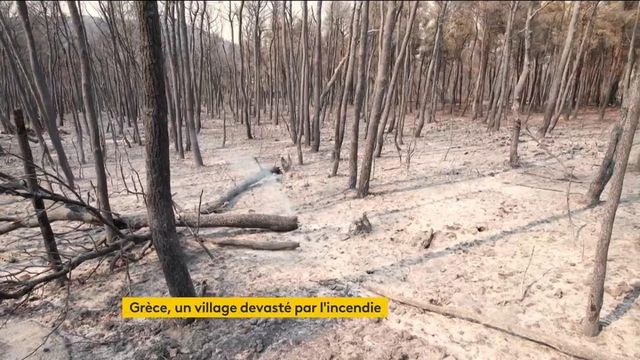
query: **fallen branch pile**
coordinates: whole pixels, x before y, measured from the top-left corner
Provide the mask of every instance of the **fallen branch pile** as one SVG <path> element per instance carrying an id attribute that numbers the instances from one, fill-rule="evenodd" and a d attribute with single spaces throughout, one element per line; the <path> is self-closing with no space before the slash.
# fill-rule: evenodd
<path id="1" fill-rule="evenodd" d="M 5 299 L 17 299 L 33 291 L 36 287 L 57 279 L 64 278 L 70 272 L 86 261 L 94 259 L 111 254 L 131 244 L 136 245 L 144 243 L 150 240 L 150 235 L 130 235 L 125 238 L 95 250 L 86 252 L 79 255 L 64 263 L 61 270 L 34 277 L 25 281 L 19 281 L 9 280 L 0 282 L 0 300 Z"/>
<path id="2" fill-rule="evenodd" d="M 47 201 L 47 213 L 49 222 L 77 222 L 98 227 L 109 226 L 118 239 L 111 243 L 100 241 L 93 243 L 92 250 L 85 251 L 66 261 L 56 270 L 51 269 L 25 280 L 19 280 L 16 273 L 8 275 L 0 283 L 0 299 L 17 299 L 28 294 L 36 288 L 56 279 L 64 279 L 71 271 L 87 261 L 112 254 L 130 259 L 125 253 L 131 251 L 135 247 L 151 240 L 150 234 L 138 231 L 149 226 L 146 214 L 123 215 L 113 214 L 113 223 L 107 222 L 98 209 L 85 203 L 75 191 L 76 199 L 67 197 L 38 186 L 35 191 L 31 191 L 23 181 L 0 173 L 0 177 L 8 181 L 0 184 L 0 193 L 29 199 L 38 198 Z M 266 214 L 219 214 L 215 213 L 203 214 L 176 214 L 176 226 L 188 228 L 192 236 L 201 243 L 205 240 L 218 246 L 227 246 L 269 251 L 297 249 L 300 243 L 288 241 L 278 242 L 252 241 L 234 239 L 220 239 L 199 236 L 190 229 L 225 227 L 261 229 L 278 232 L 288 232 L 298 228 L 298 220 L 296 216 L 285 216 Z M 241 193 L 266 177 L 280 172 L 278 168 L 271 168 L 251 177 L 216 201 L 206 207 L 211 210 L 221 209 Z M 22 228 L 36 228 L 40 225 L 34 215 L 26 217 L 1 217 L 0 222 L 0 236 Z"/>

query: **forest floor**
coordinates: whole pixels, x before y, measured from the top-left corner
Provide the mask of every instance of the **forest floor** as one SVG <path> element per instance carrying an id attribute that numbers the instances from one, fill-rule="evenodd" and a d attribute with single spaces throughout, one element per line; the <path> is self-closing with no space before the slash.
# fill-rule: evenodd
<path id="1" fill-rule="evenodd" d="M 255 187 L 240 198 L 232 213 L 296 214 L 301 228 L 289 233 L 203 228 L 200 232 L 225 238 L 300 241 L 298 250 L 274 252 L 224 248 L 208 245 L 214 256 L 212 260 L 186 232 L 183 241 L 193 282 L 207 281 L 209 296 L 376 296 L 367 289 L 380 288 L 391 293 L 437 305 L 461 307 L 489 319 L 494 319 L 624 358 L 640 358 L 640 172 L 628 170 L 610 249 L 602 317 L 606 325 L 598 338 L 584 338 L 580 333 L 603 206 L 586 209 L 580 201 L 606 150 L 609 126 L 617 117 L 617 111 L 610 110 L 605 123 L 598 123 L 595 111 L 588 111 L 573 123 L 562 122 L 542 146 L 523 133 L 520 148 L 522 167 L 513 170 L 508 166 L 509 128 L 487 133 L 482 123 L 442 113 L 440 122 L 426 126 L 407 169 L 405 152 L 401 162 L 389 135 L 381 158 L 376 159 L 370 197 L 360 199 L 346 189 L 349 144 L 346 139 L 338 177 L 329 177 L 333 131 L 328 121 L 324 128 L 320 153 L 303 152 L 305 164 Z M 0 359 L 21 359 L 48 338 L 31 359 L 162 359 L 167 358 L 190 359 L 476 359 L 564 359 L 569 357 L 550 348 L 473 323 L 428 312 L 391 301 L 389 317 L 381 320 L 207 319 L 183 327 L 173 320 L 121 319 L 120 300 L 122 296 L 165 296 L 168 292 L 154 252 L 137 263 L 110 271 L 108 262 L 90 262 L 73 271 L 71 288 L 57 288 L 52 284 L 36 292 L 25 302 L 4 301 L 0 306 Z M 221 148 L 221 121 L 205 119 L 200 139 L 205 168 L 193 167 L 189 152 L 183 161 L 171 150 L 172 190 L 175 202 L 188 211 L 197 207 L 201 191 L 203 201 L 215 199 L 220 193 L 263 167 L 278 164 L 280 156 L 297 158 L 285 126 L 254 126 L 255 140 L 245 140 L 241 124 L 228 127 L 227 147 Z M 37 228 L 0 236 L 0 269 L 13 269 L 25 261 L 24 252 L 41 246 Z M 144 201 L 126 191 L 117 167 L 111 139 L 107 142 L 112 208 L 119 213 L 145 213 Z M 127 151 L 131 162 L 123 161 L 125 175 L 135 168 L 144 182 L 144 147 L 135 146 Z M 0 195 L 0 216 L 27 213 L 30 203 Z M 374 229 L 369 234 L 349 235 L 350 224 L 365 212 Z M 87 237 L 68 224 L 56 223 L 53 231 L 74 233 L 78 239 L 60 245 L 64 252 Z M 2 169 L 19 174 L 22 167 L 16 158 L 0 157 Z M 86 190 L 94 179 L 92 165 L 85 164 L 80 185 Z M 17 140 L 1 135 L 4 150 L 17 151 Z M 574 173 L 571 181 L 554 154 Z M 433 239 L 428 249 L 422 246 L 433 230 Z M 73 155 L 70 134 L 63 139 Z M 535 127 L 541 116 L 533 116 L 529 123 Z M 64 317 L 65 321 L 51 333 L 54 324 Z M 639 156 L 636 145 L 631 158 Z"/>

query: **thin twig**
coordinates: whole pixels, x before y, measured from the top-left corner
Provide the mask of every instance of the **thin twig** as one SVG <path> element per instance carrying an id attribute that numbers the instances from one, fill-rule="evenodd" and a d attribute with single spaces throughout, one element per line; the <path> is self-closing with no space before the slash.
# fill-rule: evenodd
<path id="1" fill-rule="evenodd" d="M 195 233 L 192 228 L 186 223 L 185 222 L 185 226 L 194 238 L 196 241 L 203 249 L 213 262 L 215 258 L 213 255 L 210 251 L 204 244 L 202 240 L 198 235 L 196 231 Z M 174 210 L 179 218 L 180 218 L 180 214 L 177 209 L 178 205 L 177 205 L 174 200 L 173 204 L 174 206 Z M 197 223 L 197 227 L 199 230 L 200 214 L 198 211 L 197 217 L 198 217 Z"/>
<path id="2" fill-rule="evenodd" d="M 521 283 L 521 296 L 520 301 L 523 301 L 526 296 L 527 290 L 529 288 L 525 289 L 524 285 L 527 273 L 529 268 L 531 264 L 535 249 L 535 243 L 532 248 L 528 263 L 523 274 L 522 280 Z"/>
<path id="3" fill-rule="evenodd" d="M 448 147 L 444 155 L 442 160 L 445 161 L 446 161 L 448 154 L 450 151 L 453 145 L 453 133 L 452 126 L 453 128 L 452 121 L 453 120 L 452 117 L 449 121 L 449 134 L 450 139 Z"/>
<path id="4" fill-rule="evenodd" d="M 197 213 L 197 221 L 196 232 L 196 236 L 199 234 L 200 224 L 201 208 L 203 192 L 204 191 L 202 188 L 199 198 Z"/>

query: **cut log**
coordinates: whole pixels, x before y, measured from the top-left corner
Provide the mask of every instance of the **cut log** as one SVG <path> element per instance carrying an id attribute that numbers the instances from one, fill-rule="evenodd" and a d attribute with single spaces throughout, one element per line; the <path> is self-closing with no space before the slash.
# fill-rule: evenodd
<path id="1" fill-rule="evenodd" d="M 249 189 L 260 181 L 275 174 L 281 174 L 282 172 L 280 168 L 276 166 L 269 169 L 264 169 L 246 179 L 238 185 L 226 192 L 225 194 L 215 201 L 203 204 L 200 211 L 203 214 L 219 213 L 229 209 L 233 200 L 238 196 Z"/>
<path id="2" fill-rule="evenodd" d="M 197 214 L 183 214 L 176 217 L 176 226 L 181 227 L 203 228 L 216 227 L 251 228 L 264 229 L 279 232 L 286 232 L 294 230 L 298 228 L 298 221 L 297 216 L 285 216 L 265 214 L 211 214 L 198 216 Z M 134 216 L 122 216 L 118 220 L 127 225 L 125 227 L 134 230 L 147 227 L 148 223 L 146 215 L 138 215 Z"/>
<path id="3" fill-rule="evenodd" d="M 222 227 L 245 228 L 257 228 L 280 232 L 285 232 L 292 231 L 298 228 L 298 220 L 297 216 L 285 216 L 266 214 L 217 214 L 201 215 L 198 223 L 198 215 L 182 215 L 177 221 L 176 225 L 194 227 L 198 226 L 203 227 Z"/>
<path id="4" fill-rule="evenodd" d="M 446 306 L 436 305 L 420 300 L 407 298 L 397 294 L 395 294 L 376 286 L 365 286 L 364 288 L 376 294 L 387 298 L 395 302 L 430 312 L 471 322 L 526 340 L 539 344 L 576 358 L 587 359 L 625 359 L 622 356 L 610 353 L 603 353 L 596 348 L 592 343 L 583 342 L 579 343 L 574 341 L 563 339 L 552 332 L 537 333 L 525 328 L 496 319 L 489 319 L 471 311 L 453 306 Z"/>
<path id="5" fill-rule="evenodd" d="M 297 242 L 289 241 L 280 241 L 276 242 L 268 241 L 253 241 L 237 239 L 220 239 L 209 237 L 200 237 L 200 239 L 205 240 L 219 246 L 226 246 L 246 248 L 256 250 L 278 251 L 281 250 L 293 250 L 299 247 L 301 245 Z"/>

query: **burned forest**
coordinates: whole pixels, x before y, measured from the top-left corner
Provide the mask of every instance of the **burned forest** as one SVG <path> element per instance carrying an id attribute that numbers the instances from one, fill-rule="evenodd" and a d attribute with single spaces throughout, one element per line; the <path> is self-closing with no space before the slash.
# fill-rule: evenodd
<path id="1" fill-rule="evenodd" d="M 637 135 L 640 115 L 640 4 L 632 1 L 4 1 L 0 2 L 0 359 L 636 359 L 640 358 L 640 148 Z"/>

